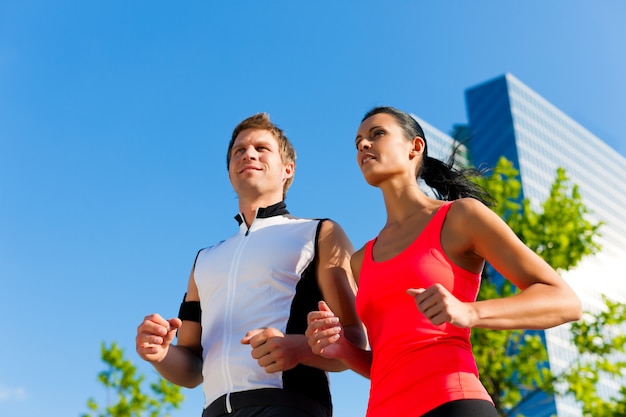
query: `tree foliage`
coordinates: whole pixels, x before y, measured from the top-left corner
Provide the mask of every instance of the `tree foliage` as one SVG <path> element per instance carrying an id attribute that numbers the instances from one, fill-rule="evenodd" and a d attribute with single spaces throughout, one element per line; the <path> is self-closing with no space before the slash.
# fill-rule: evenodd
<path id="1" fill-rule="evenodd" d="M 491 176 L 476 180 L 487 189 L 497 202 L 494 211 L 502 217 L 526 245 L 538 254 L 555 269 L 565 271 L 574 268 L 586 256 L 596 253 L 600 248 L 594 239 L 599 233 L 602 222 L 594 224 L 587 220 L 588 210 L 582 201 L 578 186 L 573 184 L 568 194 L 568 187 L 569 180 L 563 167 L 556 170 L 556 178 L 551 187 L 548 197 L 541 205 L 541 211 L 533 211 L 529 198 L 524 198 L 520 203 L 521 183 L 517 178 L 519 173 L 506 158 L 501 158 L 496 165 Z"/>
<path id="2" fill-rule="evenodd" d="M 609 417 L 626 416 L 626 386 L 622 385 L 617 395 L 603 395 L 598 388 L 598 383 L 600 379 L 626 382 L 626 335 L 624 331 L 624 323 L 626 316 L 626 304 L 615 302 L 603 295 L 605 309 L 594 315 L 588 314 L 581 320 L 572 324 L 572 334 L 574 343 L 580 356 L 571 366 L 571 370 L 564 377 L 568 384 L 567 392 L 572 394 L 583 406 L 583 415 L 597 417 Z"/>
<path id="3" fill-rule="evenodd" d="M 541 331 L 493 331 L 477 328 L 472 330 L 472 343 L 482 382 L 492 397 L 500 415 L 508 417 L 521 416 L 519 409 L 539 396 L 570 393 L 581 403 L 585 416 L 604 417 L 625 416 L 624 408 L 626 388 L 622 387 L 621 397 L 602 398 L 597 389 L 597 382 L 601 376 L 619 379 L 626 369 L 623 361 L 615 360 L 624 352 L 625 338 L 615 331 L 607 332 L 610 327 L 619 328 L 626 322 L 625 306 L 605 300 L 608 309 L 599 314 L 585 313 L 586 319 L 571 325 L 573 342 L 581 355 L 561 374 L 555 376 L 547 366 L 548 357 Z M 522 188 L 517 171 L 507 159 L 501 157 L 490 176 L 476 180 L 490 192 L 498 204 L 492 209 L 505 220 L 522 241 L 558 271 L 566 271 L 575 267 L 585 256 L 596 253 L 600 248 L 594 239 L 599 233 L 600 223 L 591 223 L 587 218 L 588 212 L 583 203 L 577 185 L 569 186 L 565 170 L 559 168 L 547 198 L 541 205 L 541 211 L 533 210 L 531 201 L 520 198 Z M 509 282 L 500 278 L 488 264 L 484 272 L 478 300 L 510 296 L 518 290 Z"/>
<path id="4" fill-rule="evenodd" d="M 104 386 L 107 392 L 108 401 L 106 406 L 100 407 L 92 397 L 86 402 L 90 412 L 82 415 L 82 417 L 139 417 L 146 416 L 153 417 L 170 416 L 171 409 L 178 409 L 184 398 L 179 387 L 159 377 L 157 381 L 149 385 L 151 393 L 145 393 L 143 388 L 144 376 L 137 373 L 137 368 L 128 360 L 124 358 L 124 352 L 114 341 L 109 348 L 102 342 L 101 349 L 101 359 L 108 367 L 98 374 L 98 379 Z"/>

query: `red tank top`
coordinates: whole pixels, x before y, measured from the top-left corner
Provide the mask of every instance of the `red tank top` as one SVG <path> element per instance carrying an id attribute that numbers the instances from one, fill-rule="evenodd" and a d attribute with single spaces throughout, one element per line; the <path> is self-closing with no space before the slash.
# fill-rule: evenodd
<path id="1" fill-rule="evenodd" d="M 461 301 L 475 301 L 480 283 L 480 275 L 466 270 L 452 263 L 443 250 L 440 243 L 441 229 L 452 202 L 448 202 L 440 207 L 421 233 L 407 248 L 390 260 L 379 262 L 373 261 L 372 250 L 375 239 L 366 244 L 363 262 L 361 266 L 356 304 L 358 314 L 366 327 L 373 355 L 369 404 L 367 417 L 420 416 L 446 402 L 461 399 L 481 399 L 492 400 L 480 382 L 469 339 L 470 333 L 469 329 L 458 328 L 448 323 L 440 326 L 433 325 L 418 310 L 412 297 L 406 294 L 407 288 L 427 288 L 436 283 L 442 284 Z"/>

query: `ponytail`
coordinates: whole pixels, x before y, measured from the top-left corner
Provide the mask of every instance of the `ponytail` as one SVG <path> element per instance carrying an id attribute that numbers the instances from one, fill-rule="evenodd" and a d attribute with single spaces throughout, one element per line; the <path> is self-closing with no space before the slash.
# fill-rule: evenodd
<path id="1" fill-rule="evenodd" d="M 474 168 L 464 168 L 458 169 L 454 167 L 455 157 L 458 146 L 454 150 L 447 163 L 424 154 L 421 170 L 418 174 L 418 178 L 421 177 L 428 186 L 433 189 L 438 199 L 449 201 L 467 197 L 476 199 L 488 206 L 492 206 L 494 202 L 492 197 L 486 189 L 482 187 L 472 180 L 472 177 L 481 177 L 483 173 Z"/>

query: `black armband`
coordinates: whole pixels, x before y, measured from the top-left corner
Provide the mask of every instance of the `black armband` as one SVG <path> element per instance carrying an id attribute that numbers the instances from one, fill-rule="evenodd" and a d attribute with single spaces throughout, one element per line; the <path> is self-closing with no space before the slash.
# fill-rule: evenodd
<path id="1" fill-rule="evenodd" d="M 179 309 L 178 318 L 185 321 L 191 321 L 199 323 L 201 322 L 201 307 L 199 301 L 185 301 L 186 295 L 185 295 Z"/>

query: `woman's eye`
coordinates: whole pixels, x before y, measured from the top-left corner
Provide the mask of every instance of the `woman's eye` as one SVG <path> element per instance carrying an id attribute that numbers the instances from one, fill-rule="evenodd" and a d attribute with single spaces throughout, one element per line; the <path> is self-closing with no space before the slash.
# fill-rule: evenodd
<path id="1" fill-rule="evenodd" d="M 373 138 L 376 138 L 381 136 L 385 134 L 386 133 L 382 130 L 376 130 L 373 134 Z"/>

